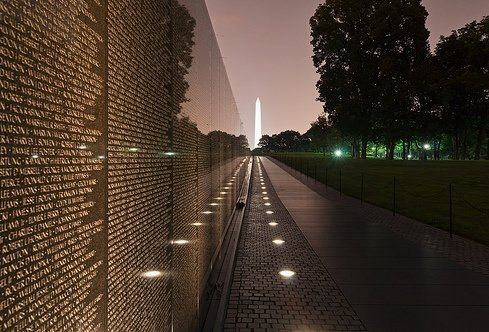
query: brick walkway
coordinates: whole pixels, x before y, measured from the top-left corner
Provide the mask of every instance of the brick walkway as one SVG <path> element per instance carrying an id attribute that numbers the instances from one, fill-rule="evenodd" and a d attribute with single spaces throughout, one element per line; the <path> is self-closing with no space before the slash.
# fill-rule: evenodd
<path id="1" fill-rule="evenodd" d="M 256 162 L 253 171 L 251 182 L 251 198 L 245 217 L 238 249 L 236 264 L 224 329 L 226 331 L 356 331 L 365 330 L 364 326 L 294 221 L 278 198 L 261 164 Z M 289 278 L 283 277 L 278 272 L 289 269 L 297 274 Z M 283 244 L 275 244 L 272 240 L 283 240 Z"/>

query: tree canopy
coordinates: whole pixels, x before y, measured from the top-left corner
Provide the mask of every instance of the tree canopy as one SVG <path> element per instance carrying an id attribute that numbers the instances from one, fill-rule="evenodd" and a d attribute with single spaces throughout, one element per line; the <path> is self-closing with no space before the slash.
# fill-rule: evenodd
<path id="1" fill-rule="evenodd" d="M 378 136 L 382 136 L 391 147 L 401 138 L 404 127 L 403 120 L 408 118 L 416 105 L 415 80 L 415 70 L 419 64 L 427 58 L 429 50 L 427 40 L 429 34 L 425 27 L 427 13 L 420 0 L 330 0 L 318 7 L 310 21 L 313 50 L 313 62 L 320 76 L 317 86 L 320 101 L 324 102 L 324 108 L 334 125 L 352 138 L 356 157 L 360 155 L 360 145 L 362 157 L 366 157 L 367 142 Z"/>

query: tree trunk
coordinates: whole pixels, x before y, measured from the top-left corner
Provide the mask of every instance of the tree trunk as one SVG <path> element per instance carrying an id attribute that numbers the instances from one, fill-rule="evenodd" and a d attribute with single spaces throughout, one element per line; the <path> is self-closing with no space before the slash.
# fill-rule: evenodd
<path id="1" fill-rule="evenodd" d="M 474 157 L 475 160 L 480 160 L 483 141 L 487 138 L 487 134 L 486 130 L 487 124 L 487 115 L 485 114 L 481 117 L 480 124 L 478 130 L 477 141 L 476 141 Z"/>
<path id="2" fill-rule="evenodd" d="M 460 159 L 462 160 L 466 160 L 467 156 L 467 139 L 468 134 L 466 129 L 464 129 L 462 135 L 462 140 L 460 150 Z"/>
<path id="3" fill-rule="evenodd" d="M 394 155 L 395 143 L 391 141 L 390 141 L 386 143 L 386 148 L 387 152 L 386 155 L 386 159 L 391 160 L 395 159 L 394 158 Z"/>
<path id="4" fill-rule="evenodd" d="M 402 152 L 403 150 L 402 155 L 402 159 L 405 160 L 406 160 L 407 156 L 406 151 L 406 144 L 405 140 L 402 140 L 402 150 L 403 148 Z"/>
<path id="5" fill-rule="evenodd" d="M 457 132 L 452 138 L 452 159 L 455 160 L 459 160 L 459 137 Z"/>
<path id="6" fill-rule="evenodd" d="M 353 149 L 353 157 L 356 159 L 360 159 L 360 155 L 359 140 L 355 138 L 352 143 Z"/>
<path id="7" fill-rule="evenodd" d="M 364 138 L 362 140 L 362 148 L 361 155 L 362 159 L 366 159 L 367 157 L 367 140 L 368 139 Z"/>

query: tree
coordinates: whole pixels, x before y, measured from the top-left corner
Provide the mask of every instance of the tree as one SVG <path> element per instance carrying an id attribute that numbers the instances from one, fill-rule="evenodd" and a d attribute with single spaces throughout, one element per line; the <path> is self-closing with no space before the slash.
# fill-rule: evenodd
<path id="1" fill-rule="evenodd" d="M 313 61 L 320 78 L 316 85 L 319 93 L 319 100 L 324 102 L 324 109 L 333 123 L 343 133 L 352 137 L 355 157 L 359 157 L 361 144 L 361 157 L 366 158 L 367 142 L 381 132 L 393 151 L 395 141 L 399 139 L 403 119 L 408 117 L 416 100 L 413 87 L 415 85 L 413 72 L 419 62 L 428 55 L 427 39 L 429 34 L 425 27 L 427 13 L 419 0 L 363 0 L 331 0 L 319 6 L 310 21 L 313 50 Z"/>
<path id="2" fill-rule="evenodd" d="M 341 143 L 341 137 L 339 132 L 336 128 L 332 126 L 325 113 L 318 116 L 316 121 L 312 122 L 310 129 L 303 135 L 310 140 L 311 147 L 317 151 L 318 150 L 325 154 L 327 150 Z"/>
<path id="3" fill-rule="evenodd" d="M 442 74 L 438 81 L 439 91 L 439 101 L 442 111 L 442 119 L 452 139 L 452 158 L 457 159 L 468 159 L 469 144 L 473 141 L 473 151 L 475 159 L 480 159 L 483 141 L 487 138 L 489 102 L 489 17 L 486 17 L 479 22 L 471 22 L 447 37 L 442 37 L 435 50 L 435 62 L 438 69 Z"/>

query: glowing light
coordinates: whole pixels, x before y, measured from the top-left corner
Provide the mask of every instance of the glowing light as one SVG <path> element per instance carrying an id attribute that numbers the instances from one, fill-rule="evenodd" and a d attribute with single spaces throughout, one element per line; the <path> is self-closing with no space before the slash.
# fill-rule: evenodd
<path id="1" fill-rule="evenodd" d="M 40 156 L 36 154 L 32 155 L 31 157 L 35 159 L 40 158 Z"/>
<path id="2" fill-rule="evenodd" d="M 178 240 L 176 240 L 171 243 L 175 244 L 180 245 L 188 244 L 189 242 L 188 240 L 180 239 Z"/>
<path id="3" fill-rule="evenodd" d="M 130 152 L 135 152 L 139 151 L 139 149 L 135 147 L 132 147 L 128 149 Z"/>
<path id="4" fill-rule="evenodd" d="M 167 156 L 172 156 L 176 155 L 176 153 L 172 151 L 170 151 L 162 153 Z"/>
<path id="5" fill-rule="evenodd" d="M 205 214 L 211 214 L 214 212 L 210 211 L 205 211 L 201 213 Z"/>
<path id="6" fill-rule="evenodd" d="M 274 212 L 269 210 L 265 212 L 267 213 L 265 214 L 273 214 Z"/>
<path id="7" fill-rule="evenodd" d="M 213 206 L 217 206 L 220 204 L 216 203 L 211 203 L 208 205 Z"/>
<path id="8" fill-rule="evenodd" d="M 342 152 L 341 150 L 336 150 L 335 149 L 334 154 L 336 157 L 341 157 L 343 153 Z"/>
<path id="9" fill-rule="evenodd" d="M 412 157 L 412 155 L 410 154 L 406 157 L 409 159 L 413 158 Z"/>
<path id="10" fill-rule="evenodd" d="M 263 190 L 267 188 L 264 186 L 262 186 L 261 189 L 263 189 Z"/>
<path id="11" fill-rule="evenodd" d="M 143 273 L 142 274 L 143 277 L 148 278 L 154 278 L 162 276 L 164 274 L 160 271 L 154 270 L 150 271 L 147 271 Z"/>
<path id="12" fill-rule="evenodd" d="M 281 239 L 276 239 L 272 241 L 274 243 L 278 245 L 280 245 L 284 243 L 285 241 Z"/>
<path id="13" fill-rule="evenodd" d="M 197 222 L 196 223 L 192 223 L 189 225 L 194 226 L 201 226 L 205 224 Z"/>
<path id="14" fill-rule="evenodd" d="M 261 193 L 266 195 L 267 193 L 268 192 L 264 191 Z"/>
<path id="15" fill-rule="evenodd" d="M 100 155 L 96 158 L 101 159 L 105 159 L 105 156 L 104 155 Z"/>
<path id="16" fill-rule="evenodd" d="M 295 275 L 295 272 L 290 270 L 283 270 L 279 272 L 280 275 L 284 277 L 289 278 Z"/>
<path id="17" fill-rule="evenodd" d="M 270 222 L 269 225 L 273 227 L 277 226 L 279 224 L 276 222 Z"/>
<path id="18" fill-rule="evenodd" d="M 268 203 L 264 203 L 265 206 L 271 206 L 271 203 L 267 202 Z"/>
<path id="19" fill-rule="evenodd" d="M 229 187 L 225 186 L 227 187 L 223 187 L 223 189 L 227 189 L 226 190 L 231 188 Z"/>
<path id="20" fill-rule="evenodd" d="M 83 144 L 82 143 L 79 147 L 79 149 L 87 149 L 87 145 Z"/>
<path id="21" fill-rule="evenodd" d="M 269 200 L 269 197 L 263 197 L 264 200 Z"/>
<path id="22" fill-rule="evenodd" d="M 259 98 L 257 98 L 255 105 L 255 141 L 254 148 L 257 148 L 258 146 L 259 141 L 262 136 L 261 121 L 261 103 Z"/>
<path id="23" fill-rule="evenodd" d="M 225 198 L 221 197 L 217 197 L 214 199 L 218 200 L 222 200 Z"/>
<path id="24" fill-rule="evenodd" d="M 224 195 L 229 194 L 227 192 L 223 191 L 220 192 L 221 195 Z"/>
<path id="25" fill-rule="evenodd" d="M 430 150 L 431 148 L 430 144 L 424 144 L 423 147 L 425 150 Z"/>

